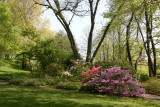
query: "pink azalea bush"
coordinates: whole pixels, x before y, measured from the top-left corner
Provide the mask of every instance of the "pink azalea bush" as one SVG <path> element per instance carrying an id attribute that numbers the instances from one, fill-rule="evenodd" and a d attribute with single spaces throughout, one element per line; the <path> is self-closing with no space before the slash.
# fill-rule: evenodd
<path id="1" fill-rule="evenodd" d="M 93 78 L 87 82 L 84 86 L 84 90 L 88 91 L 97 92 L 110 95 L 119 95 L 124 96 L 141 97 L 145 97 L 145 90 L 138 84 L 134 81 L 134 79 L 131 74 L 128 73 L 131 71 L 125 70 L 121 70 L 120 67 L 116 67 L 112 68 L 106 69 L 108 70 L 100 73 L 102 74 L 98 75 L 97 73 L 97 77 Z"/>
<path id="2" fill-rule="evenodd" d="M 94 67 L 96 66 L 93 66 L 92 70 L 88 70 L 85 72 L 86 71 L 82 71 L 82 75 L 81 82 L 84 83 L 89 82 L 87 81 L 91 80 L 91 77 L 92 79 L 95 75 L 96 74 L 98 73 L 101 67 L 102 66 L 100 66 L 96 68 Z"/>

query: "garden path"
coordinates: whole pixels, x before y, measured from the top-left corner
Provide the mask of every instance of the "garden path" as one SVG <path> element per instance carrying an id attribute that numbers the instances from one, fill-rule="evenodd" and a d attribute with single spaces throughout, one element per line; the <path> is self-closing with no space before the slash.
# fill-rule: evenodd
<path id="1" fill-rule="evenodd" d="M 150 100 L 157 101 L 159 101 L 160 103 L 160 96 L 150 94 L 146 94 L 146 98 Z"/>
<path id="2" fill-rule="evenodd" d="M 2 82 L 1 80 L 0 85 L 6 85 L 10 83 L 8 82 Z"/>

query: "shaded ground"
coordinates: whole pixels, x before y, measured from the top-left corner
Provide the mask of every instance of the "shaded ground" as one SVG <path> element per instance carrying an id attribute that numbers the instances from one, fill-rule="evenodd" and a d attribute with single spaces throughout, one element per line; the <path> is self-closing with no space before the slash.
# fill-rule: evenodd
<path id="1" fill-rule="evenodd" d="M 29 107 L 148 107 L 146 106 L 153 107 L 159 107 L 160 102 L 157 102 L 145 99 L 139 98 L 135 98 L 121 97 L 116 96 L 96 95 L 90 94 L 75 92 L 77 91 L 61 91 L 54 88 L 50 88 L 28 87 L 12 86 L 8 85 L 0 85 L 0 107 L 24 107 L 22 106 Z"/>

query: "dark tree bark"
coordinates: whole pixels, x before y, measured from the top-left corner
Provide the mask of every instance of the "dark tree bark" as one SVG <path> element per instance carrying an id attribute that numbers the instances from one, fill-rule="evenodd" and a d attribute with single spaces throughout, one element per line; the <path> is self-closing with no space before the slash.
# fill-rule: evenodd
<path id="1" fill-rule="evenodd" d="M 118 47 L 119 55 L 118 55 L 121 60 L 121 54 L 122 56 L 121 49 L 121 28 L 119 28 L 118 31 Z"/>
<path id="2" fill-rule="evenodd" d="M 100 0 L 97 0 L 96 3 L 95 7 L 94 8 L 94 4 L 93 0 L 87 0 L 89 1 L 90 9 L 90 14 L 91 22 L 91 26 L 88 39 L 88 44 L 87 51 L 86 62 L 90 62 L 91 58 L 92 44 L 93 33 L 95 24 L 95 19 L 97 11 L 97 10 L 99 3 Z"/>
<path id="3" fill-rule="evenodd" d="M 147 48 L 148 52 L 146 53 L 151 57 L 148 57 L 148 61 L 149 71 L 149 76 L 151 77 L 152 76 L 156 76 L 156 51 L 155 46 L 152 35 L 152 15 L 151 11 L 149 15 L 148 10 L 149 6 L 148 8 L 147 4 L 145 0 L 145 13 L 146 27 L 147 42 Z M 150 42 L 152 47 L 153 53 L 153 61 L 152 63 L 151 56 L 151 51 L 149 50 L 151 50 L 150 46 Z"/>
<path id="4" fill-rule="evenodd" d="M 130 30 L 132 19 L 133 21 L 134 12 L 132 12 L 132 15 L 127 26 L 126 37 L 126 47 L 129 63 L 130 61 L 131 66 L 133 66 L 132 61 L 132 59 L 130 51 L 130 42 L 129 44 L 130 38 Z"/>
<path id="5" fill-rule="evenodd" d="M 139 30 L 140 33 L 142 38 L 144 47 L 148 58 L 148 63 L 149 73 L 149 77 L 156 76 L 156 52 L 155 45 L 153 41 L 152 30 L 152 14 L 149 15 L 148 10 L 148 8 L 146 0 L 144 2 L 145 13 L 146 27 L 146 33 L 147 39 L 145 42 L 143 34 L 138 21 L 136 18 L 137 17 L 135 17 Z M 152 53 L 151 51 L 150 44 L 152 45 L 153 55 L 153 61 L 155 62 L 152 62 L 152 58 L 151 54 L 152 56 L 151 52 Z"/>

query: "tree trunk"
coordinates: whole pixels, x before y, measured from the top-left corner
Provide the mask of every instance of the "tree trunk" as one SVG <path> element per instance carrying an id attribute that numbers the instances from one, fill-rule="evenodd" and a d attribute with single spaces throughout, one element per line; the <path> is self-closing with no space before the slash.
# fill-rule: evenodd
<path id="1" fill-rule="evenodd" d="M 156 68 L 157 63 L 156 60 L 157 62 L 156 58 L 157 60 L 156 55 L 156 50 L 153 38 L 152 33 L 153 26 L 152 23 L 153 17 L 152 13 L 152 9 L 150 9 L 150 13 L 149 17 L 150 23 L 150 29 L 149 33 L 150 37 L 149 38 L 151 42 L 153 53 L 153 66 L 154 64 L 153 68 L 153 72 L 152 72 L 154 77 L 156 77 L 156 73 L 157 67 Z"/>
<path id="2" fill-rule="evenodd" d="M 92 0 L 88 0 L 90 5 L 90 9 L 91 21 L 91 26 L 88 39 L 88 44 L 87 51 L 86 62 L 90 62 L 91 58 L 92 44 L 93 33 L 95 24 L 95 18 L 98 6 L 100 0 L 97 0 L 96 3 L 95 8 L 93 8 L 93 1 Z"/>
<path id="3" fill-rule="evenodd" d="M 33 72 L 33 66 L 31 62 L 31 59 L 29 57 L 29 63 L 31 71 L 32 74 Z"/>
<path id="4" fill-rule="evenodd" d="M 142 54 L 143 48 L 140 49 L 142 50 L 140 50 L 138 58 L 136 60 L 135 65 L 136 77 L 136 81 L 137 79 L 137 71 L 138 63 L 140 59 Z"/>
<path id="5" fill-rule="evenodd" d="M 23 55 L 22 64 L 22 69 L 25 69 L 26 67 L 26 59 L 25 54 L 21 54 Z"/>
<path id="6" fill-rule="evenodd" d="M 134 12 L 132 12 L 132 15 L 127 26 L 126 37 L 126 47 L 129 63 L 130 61 L 131 66 L 133 66 L 132 61 L 132 59 L 130 51 L 130 45 L 129 40 L 130 42 L 129 38 L 130 40 L 130 30 L 132 19 L 133 21 Z"/>
<path id="7" fill-rule="evenodd" d="M 5 55 L 5 60 L 9 60 L 9 55 Z"/>
<path id="8" fill-rule="evenodd" d="M 147 51 L 148 59 L 148 63 L 149 71 L 149 75 L 150 77 L 155 76 L 156 76 L 156 64 L 155 66 L 156 62 L 156 53 L 154 44 L 152 36 L 152 23 L 151 25 L 152 21 L 153 20 L 149 20 L 149 16 L 148 9 L 146 1 L 145 2 L 145 13 L 146 27 L 147 42 L 147 47 L 148 53 Z M 151 55 L 150 42 L 151 43 L 153 51 L 153 59 L 154 57 L 153 61 L 154 59 L 154 63 L 152 62 Z"/>
<path id="9" fill-rule="evenodd" d="M 77 45 L 76 44 L 72 33 L 69 27 L 69 25 L 66 30 L 68 36 L 71 46 L 71 48 L 73 52 L 76 59 L 80 59 L 80 56 L 77 49 Z"/>
<path id="10" fill-rule="evenodd" d="M 55 10 L 50 4 L 50 7 L 53 11 L 55 14 L 55 15 L 59 21 L 66 31 L 68 37 L 71 45 L 71 48 L 76 59 L 79 59 L 80 57 L 79 53 L 78 52 L 77 46 L 75 42 L 74 38 L 69 25 L 71 24 L 69 22 L 68 24 L 62 13 L 60 7 L 59 1 L 55 0 L 54 1 L 56 6 L 58 10 Z"/>
<path id="11" fill-rule="evenodd" d="M 122 56 L 121 51 L 121 35 L 120 30 L 122 29 L 119 29 L 118 32 L 118 43 L 119 41 L 118 45 L 120 45 L 118 47 L 119 55 L 118 55 L 121 60 L 121 54 Z"/>

